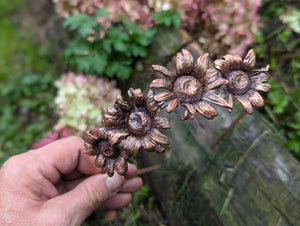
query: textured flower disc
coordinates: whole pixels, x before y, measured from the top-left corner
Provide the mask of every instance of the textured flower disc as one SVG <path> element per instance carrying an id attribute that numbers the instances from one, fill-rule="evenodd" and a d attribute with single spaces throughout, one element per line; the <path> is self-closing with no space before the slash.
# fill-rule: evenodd
<path id="1" fill-rule="evenodd" d="M 126 151 L 129 155 L 138 156 L 139 150 L 143 149 L 147 151 L 156 151 L 160 153 L 164 151 L 163 145 L 169 145 L 169 138 L 160 132 L 158 129 L 170 129 L 170 123 L 168 118 L 159 116 L 161 105 L 154 100 L 154 96 L 152 90 L 149 91 L 145 97 L 140 89 L 134 89 L 130 88 L 128 92 L 129 97 L 132 101 L 134 105 L 131 105 L 118 96 L 114 106 L 108 108 L 108 113 L 104 115 L 103 125 L 108 129 L 107 135 L 111 145 L 118 143 L 119 148 Z"/>
<path id="2" fill-rule="evenodd" d="M 103 128 L 100 128 L 93 132 L 89 130 L 85 134 L 85 141 L 84 145 L 85 149 L 84 152 L 89 155 L 96 155 L 95 164 L 98 167 L 103 167 L 103 171 L 110 177 L 114 175 L 114 170 L 120 175 L 125 176 L 128 169 L 128 165 L 127 160 L 131 156 L 126 152 L 115 145 L 111 145 L 108 139 L 107 134 L 109 133 L 107 129 Z"/>
<path id="3" fill-rule="evenodd" d="M 179 103 L 186 108 L 182 121 L 190 118 L 193 119 L 196 115 L 197 111 L 206 118 L 211 119 L 218 115 L 217 111 L 210 105 L 206 102 L 210 102 L 223 107 L 231 108 L 231 106 L 223 99 L 213 92 L 215 88 L 228 84 L 227 80 L 219 77 L 215 71 L 208 69 L 208 54 L 206 53 L 199 57 L 196 64 L 194 66 L 194 58 L 188 50 L 183 49 L 181 53 L 177 53 L 176 64 L 176 75 L 164 67 L 159 65 L 153 65 L 153 69 L 161 73 L 165 76 L 165 79 L 154 79 L 150 85 L 151 88 L 164 88 L 170 91 L 160 93 L 155 95 L 154 99 L 159 102 L 164 102 L 169 101 L 166 110 L 169 113 L 175 110 Z"/>
<path id="4" fill-rule="evenodd" d="M 226 86 L 228 94 L 229 103 L 233 108 L 234 102 L 234 96 L 241 103 L 246 113 L 251 114 L 253 113 L 252 105 L 256 107 L 262 107 L 264 103 L 263 99 L 259 93 L 259 91 L 266 92 L 270 91 L 271 85 L 269 84 L 265 84 L 262 82 L 266 82 L 270 79 L 270 75 L 268 74 L 269 66 L 268 64 L 265 68 L 259 69 L 254 69 L 255 64 L 256 60 L 255 54 L 252 48 L 243 59 L 240 56 L 232 54 L 225 55 L 222 59 L 219 59 L 214 62 L 215 68 L 221 73 L 222 77 L 228 80 L 228 84 Z"/>

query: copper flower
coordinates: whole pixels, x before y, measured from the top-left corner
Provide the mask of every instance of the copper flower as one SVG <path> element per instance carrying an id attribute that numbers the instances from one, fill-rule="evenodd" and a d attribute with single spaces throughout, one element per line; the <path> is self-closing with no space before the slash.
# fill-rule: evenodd
<path id="1" fill-rule="evenodd" d="M 193 119 L 196 115 L 196 111 L 197 111 L 206 118 L 211 119 L 218 115 L 217 111 L 209 104 L 206 101 L 225 107 L 231 107 L 226 101 L 214 93 L 213 89 L 228 83 L 228 81 L 220 77 L 212 70 L 208 70 L 208 54 L 206 53 L 199 57 L 194 67 L 194 58 L 188 50 L 183 49 L 181 53 L 177 53 L 176 64 L 176 75 L 164 67 L 159 65 L 152 65 L 153 69 L 161 73 L 165 76 L 165 79 L 154 79 L 150 85 L 151 88 L 164 88 L 170 91 L 160 93 L 154 96 L 154 99 L 159 102 L 169 101 L 166 111 L 170 113 L 175 110 L 179 103 L 186 108 L 186 110 L 182 119 L 183 121 L 190 118 Z"/>
<path id="2" fill-rule="evenodd" d="M 264 105 L 264 101 L 260 94 L 256 91 L 268 92 L 272 86 L 269 84 L 265 84 L 262 82 L 266 82 L 270 79 L 270 75 L 266 72 L 270 69 L 268 64 L 265 68 L 258 69 L 254 69 L 255 64 L 256 60 L 255 54 L 252 48 L 243 59 L 239 55 L 230 54 L 226 55 L 221 59 L 214 61 L 215 68 L 222 74 L 222 77 L 228 80 L 228 84 L 226 86 L 228 94 L 228 100 L 229 104 L 233 107 L 234 103 L 234 96 L 241 103 L 246 113 L 250 114 L 254 113 L 251 104 L 256 107 L 260 107 Z"/>
<path id="3" fill-rule="evenodd" d="M 103 125 L 110 131 L 107 134 L 109 142 L 113 145 L 119 142 L 118 147 L 125 150 L 128 154 L 136 156 L 141 148 L 147 151 L 155 151 L 162 153 L 164 150 L 163 144 L 169 144 L 169 138 L 157 130 L 160 129 L 170 129 L 170 124 L 169 119 L 165 117 L 159 117 L 160 106 L 153 98 L 153 93 L 151 89 L 145 97 L 140 89 L 132 89 L 128 90 L 129 98 L 134 102 L 133 106 L 118 96 L 113 106 L 108 108 L 108 113 L 104 115 Z"/>
<path id="4" fill-rule="evenodd" d="M 108 130 L 104 128 L 99 128 L 93 132 L 90 130 L 85 133 L 85 142 L 84 144 L 85 148 L 84 152 L 89 155 L 96 155 L 95 164 L 98 167 L 103 167 L 104 172 L 110 177 L 114 175 L 114 169 L 120 175 L 126 175 L 128 168 L 127 159 L 131 156 L 127 152 L 123 150 L 116 145 L 109 142 L 108 137 Z"/>

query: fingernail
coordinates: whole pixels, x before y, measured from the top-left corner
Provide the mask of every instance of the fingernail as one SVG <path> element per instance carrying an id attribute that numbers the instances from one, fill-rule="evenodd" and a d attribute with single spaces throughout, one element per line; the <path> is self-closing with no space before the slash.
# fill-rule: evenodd
<path id="1" fill-rule="evenodd" d="M 110 177 L 107 177 L 106 181 L 106 185 L 108 189 L 111 193 L 118 191 L 122 186 L 124 183 L 125 179 L 124 177 L 119 175 L 116 173 L 115 172 L 114 176 Z"/>

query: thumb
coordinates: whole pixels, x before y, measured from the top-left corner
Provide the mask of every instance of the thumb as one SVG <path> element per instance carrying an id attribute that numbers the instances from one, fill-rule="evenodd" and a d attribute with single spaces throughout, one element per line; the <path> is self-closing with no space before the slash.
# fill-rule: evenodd
<path id="1" fill-rule="evenodd" d="M 59 211 L 57 216 L 62 216 L 64 221 L 66 220 L 67 225 L 80 225 L 91 213 L 108 199 L 116 193 L 117 193 L 124 183 L 125 178 L 115 173 L 113 177 L 109 177 L 105 174 L 98 174 L 89 177 L 76 186 L 75 188 L 64 194 L 56 197 L 50 200 L 55 202 L 51 206 Z"/>

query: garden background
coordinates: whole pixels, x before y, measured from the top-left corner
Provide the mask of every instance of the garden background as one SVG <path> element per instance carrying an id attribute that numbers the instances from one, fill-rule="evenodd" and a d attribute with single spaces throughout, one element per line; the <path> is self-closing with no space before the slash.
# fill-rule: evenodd
<path id="1" fill-rule="evenodd" d="M 297 0 L 284 1 L 266 0 L 221 0 L 147 1 L 47 0 L 10 0 L 0 0 L 0 87 L 1 99 L 0 132 L 0 164 L 13 155 L 21 153 L 33 148 L 40 147 L 54 140 L 74 134 L 81 136 L 86 129 L 100 126 L 103 114 L 118 94 L 127 95 L 123 85 L 133 81 L 132 74 L 141 74 L 147 64 L 147 58 L 153 50 L 153 44 L 163 30 L 184 31 L 215 59 L 227 53 L 237 53 L 243 56 L 250 48 L 254 48 L 257 58 L 257 64 L 262 65 L 270 64 L 271 83 L 272 87 L 270 94 L 264 95 L 265 107 L 255 110 L 272 129 L 274 138 L 287 147 L 288 151 L 299 161 L 300 153 L 300 4 Z M 138 225 L 143 224 L 168 224 L 150 185 L 146 183 L 140 191 L 134 194 L 132 204 L 123 210 L 101 214 L 95 214 L 85 221 L 87 225 L 104 223 L 109 224 L 113 220 L 114 224 Z"/>

